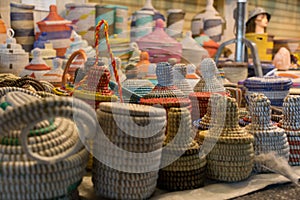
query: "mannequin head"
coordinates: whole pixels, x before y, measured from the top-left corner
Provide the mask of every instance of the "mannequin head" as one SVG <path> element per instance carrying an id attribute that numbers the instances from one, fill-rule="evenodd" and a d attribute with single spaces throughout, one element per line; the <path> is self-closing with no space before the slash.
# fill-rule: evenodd
<path id="1" fill-rule="evenodd" d="M 266 12 L 263 8 L 257 7 L 259 8 L 256 8 L 252 11 L 250 12 L 248 21 L 246 23 L 246 33 L 256 33 L 260 34 L 262 33 L 266 33 L 266 29 L 271 16 L 270 15 L 270 14 Z"/>

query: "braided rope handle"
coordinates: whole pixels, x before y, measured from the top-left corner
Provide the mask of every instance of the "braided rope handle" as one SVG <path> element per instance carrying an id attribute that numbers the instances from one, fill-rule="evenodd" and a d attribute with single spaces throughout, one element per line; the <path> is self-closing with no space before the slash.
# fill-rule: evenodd
<path id="1" fill-rule="evenodd" d="M 106 20 L 103 19 L 99 21 L 95 28 L 95 41 L 96 57 L 94 65 L 97 66 L 99 61 L 98 62 L 99 56 L 99 41 L 100 36 L 99 35 L 101 28 L 101 27 L 104 23 L 104 32 L 106 41 L 106 45 L 109 53 L 112 64 L 113 70 L 118 87 L 118 90 L 120 98 L 120 102 L 123 103 L 122 87 L 121 86 L 120 80 L 117 69 L 116 62 L 116 61 L 113 55 L 109 41 L 109 37 L 108 32 L 109 26 Z"/>
<path id="2" fill-rule="evenodd" d="M 69 70 L 72 63 L 77 57 L 81 57 L 84 61 L 85 63 L 87 60 L 87 56 L 84 50 L 82 49 L 80 49 L 76 51 L 71 54 L 71 55 L 67 61 L 62 77 L 62 87 L 64 87 L 67 82 L 69 77 L 67 76 L 71 76 L 68 73 Z M 75 80 L 75 76 L 72 81 L 73 84 Z"/>
<path id="3" fill-rule="evenodd" d="M 14 107 L 14 108 L 3 113 L 0 119 L 0 135 L 4 135 L 8 133 L 12 130 L 21 130 L 21 134 L 20 136 L 22 149 L 27 155 L 29 157 L 40 163 L 51 164 L 58 162 L 77 152 L 81 149 L 83 144 L 87 144 L 87 139 L 91 139 L 95 136 L 97 127 L 97 119 L 95 111 L 87 104 L 81 100 L 74 98 L 68 98 L 56 96 L 54 97 L 47 97 L 42 100 L 37 99 L 29 103 L 19 106 Z M 39 122 L 56 117 L 61 117 L 73 120 L 76 124 L 77 128 L 81 134 L 79 134 L 79 138 L 75 145 L 63 153 L 51 157 L 49 156 L 42 156 L 31 149 L 28 144 L 28 136 L 31 129 Z"/>

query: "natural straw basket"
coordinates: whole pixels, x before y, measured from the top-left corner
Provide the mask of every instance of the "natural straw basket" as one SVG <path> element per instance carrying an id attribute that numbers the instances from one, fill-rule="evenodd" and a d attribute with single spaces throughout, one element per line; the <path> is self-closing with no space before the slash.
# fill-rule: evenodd
<path id="1" fill-rule="evenodd" d="M 1 101 L 1 149 L 5 149 L 1 154 L 1 171 L 0 175 L 1 199 L 44 199 L 67 198 L 69 193 L 75 191 L 80 182 L 85 172 L 85 168 L 88 158 L 88 153 L 84 148 L 82 141 L 80 141 L 78 133 L 88 136 L 94 133 L 96 126 L 94 111 L 86 104 L 79 100 L 61 97 L 48 97 L 43 99 L 36 94 L 28 92 L 24 93 L 21 89 L 0 88 Z M 76 124 L 72 120 L 76 114 Z M 13 90 L 19 90 L 16 92 L 8 92 Z"/>

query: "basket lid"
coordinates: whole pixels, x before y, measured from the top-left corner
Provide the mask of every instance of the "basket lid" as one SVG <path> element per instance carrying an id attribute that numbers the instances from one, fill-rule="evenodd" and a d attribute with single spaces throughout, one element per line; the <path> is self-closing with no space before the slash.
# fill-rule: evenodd
<path id="1" fill-rule="evenodd" d="M 136 40 L 138 41 L 136 41 L 140 47 L 141 44 L 141 47 L 143 43 L 148 43 L 154 44 L 152 43 L 161 44 L 166 44 L 170 45 L 174 44 L 178 45 L 178 43 L 181 47 L 181 44 L 177 42 L 174 38 L 170 37 L 164 30 L 165 23 L 164 22 L 162 19 L 158 19 L 157 21 L 156 19 L 155 27 L 154 31 Z"/>
<path id="2" fill-rule="evenodd" d="M 57 13 L 57 9 L 56 5 L 50 5 L 49 10 L 49 14 L 42 20 L 38 22 L 37 23 L 42 32 L 43 32 L 43 28 L 41 28 L 41 26 L 46 25 L 61 25 L 72 24 L 72 22 L 68 20 L 67 20 L 62 17 Z"/>
<path id="3" fill-rule="evenodd" d="M 25 65 L 25 69 L 28 70 L 38 71 L 43 70 L 49 70 L 51 69 L 46 63 L 43 59 L 41 55 L 41 49 L 37 48 L 36 48 L 32 50 L 33 59 L 31 61 L 26 67 Z"/>

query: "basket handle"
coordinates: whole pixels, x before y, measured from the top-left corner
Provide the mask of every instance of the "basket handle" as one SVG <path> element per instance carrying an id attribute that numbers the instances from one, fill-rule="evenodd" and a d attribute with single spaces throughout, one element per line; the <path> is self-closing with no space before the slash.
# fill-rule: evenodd
<path id="1" fill-rule="evenodd" d="M 67 61 L 62 77 L 62 86 L 66 86 L 65 85 L 67 82 L 70 76 L 70 74 L 68 72 L 72 63 L 79 55 L 80 58 L 81 56 L 85 63 L 87 59 L 87 57 L 85 51 L 82 49 L 80 49 L 72 53 L 68 60 Z M 73 84 L 75 81 L 75 77 L 73 80 L 71 80 Z"/>
<path id="2" fill-rule="evenodd" d="M 106 45 L 109 53 L 112 64 L 113 70 L 118 87 L 118 90 L 120 98 L 120 102 L 123 103 L 122 87 L 121 86 L 120 80 L 117 69 L 116 62 L 115 57 L 114 59 L 113 53 L 111 49 L 111 47 L 109 43 L 109 36 L 108 32 L 109 26 L 106 20 L 103 19 L 99 21 L 95 28 L 95 41 L 96 57 L 94 65 L 96 66 L 98 65 L 99 53 L 99 41 L 100 35 L 99 35 L 101 28 L 102 25 L 104 25 L 104 32 L 106 41 Z"/>

